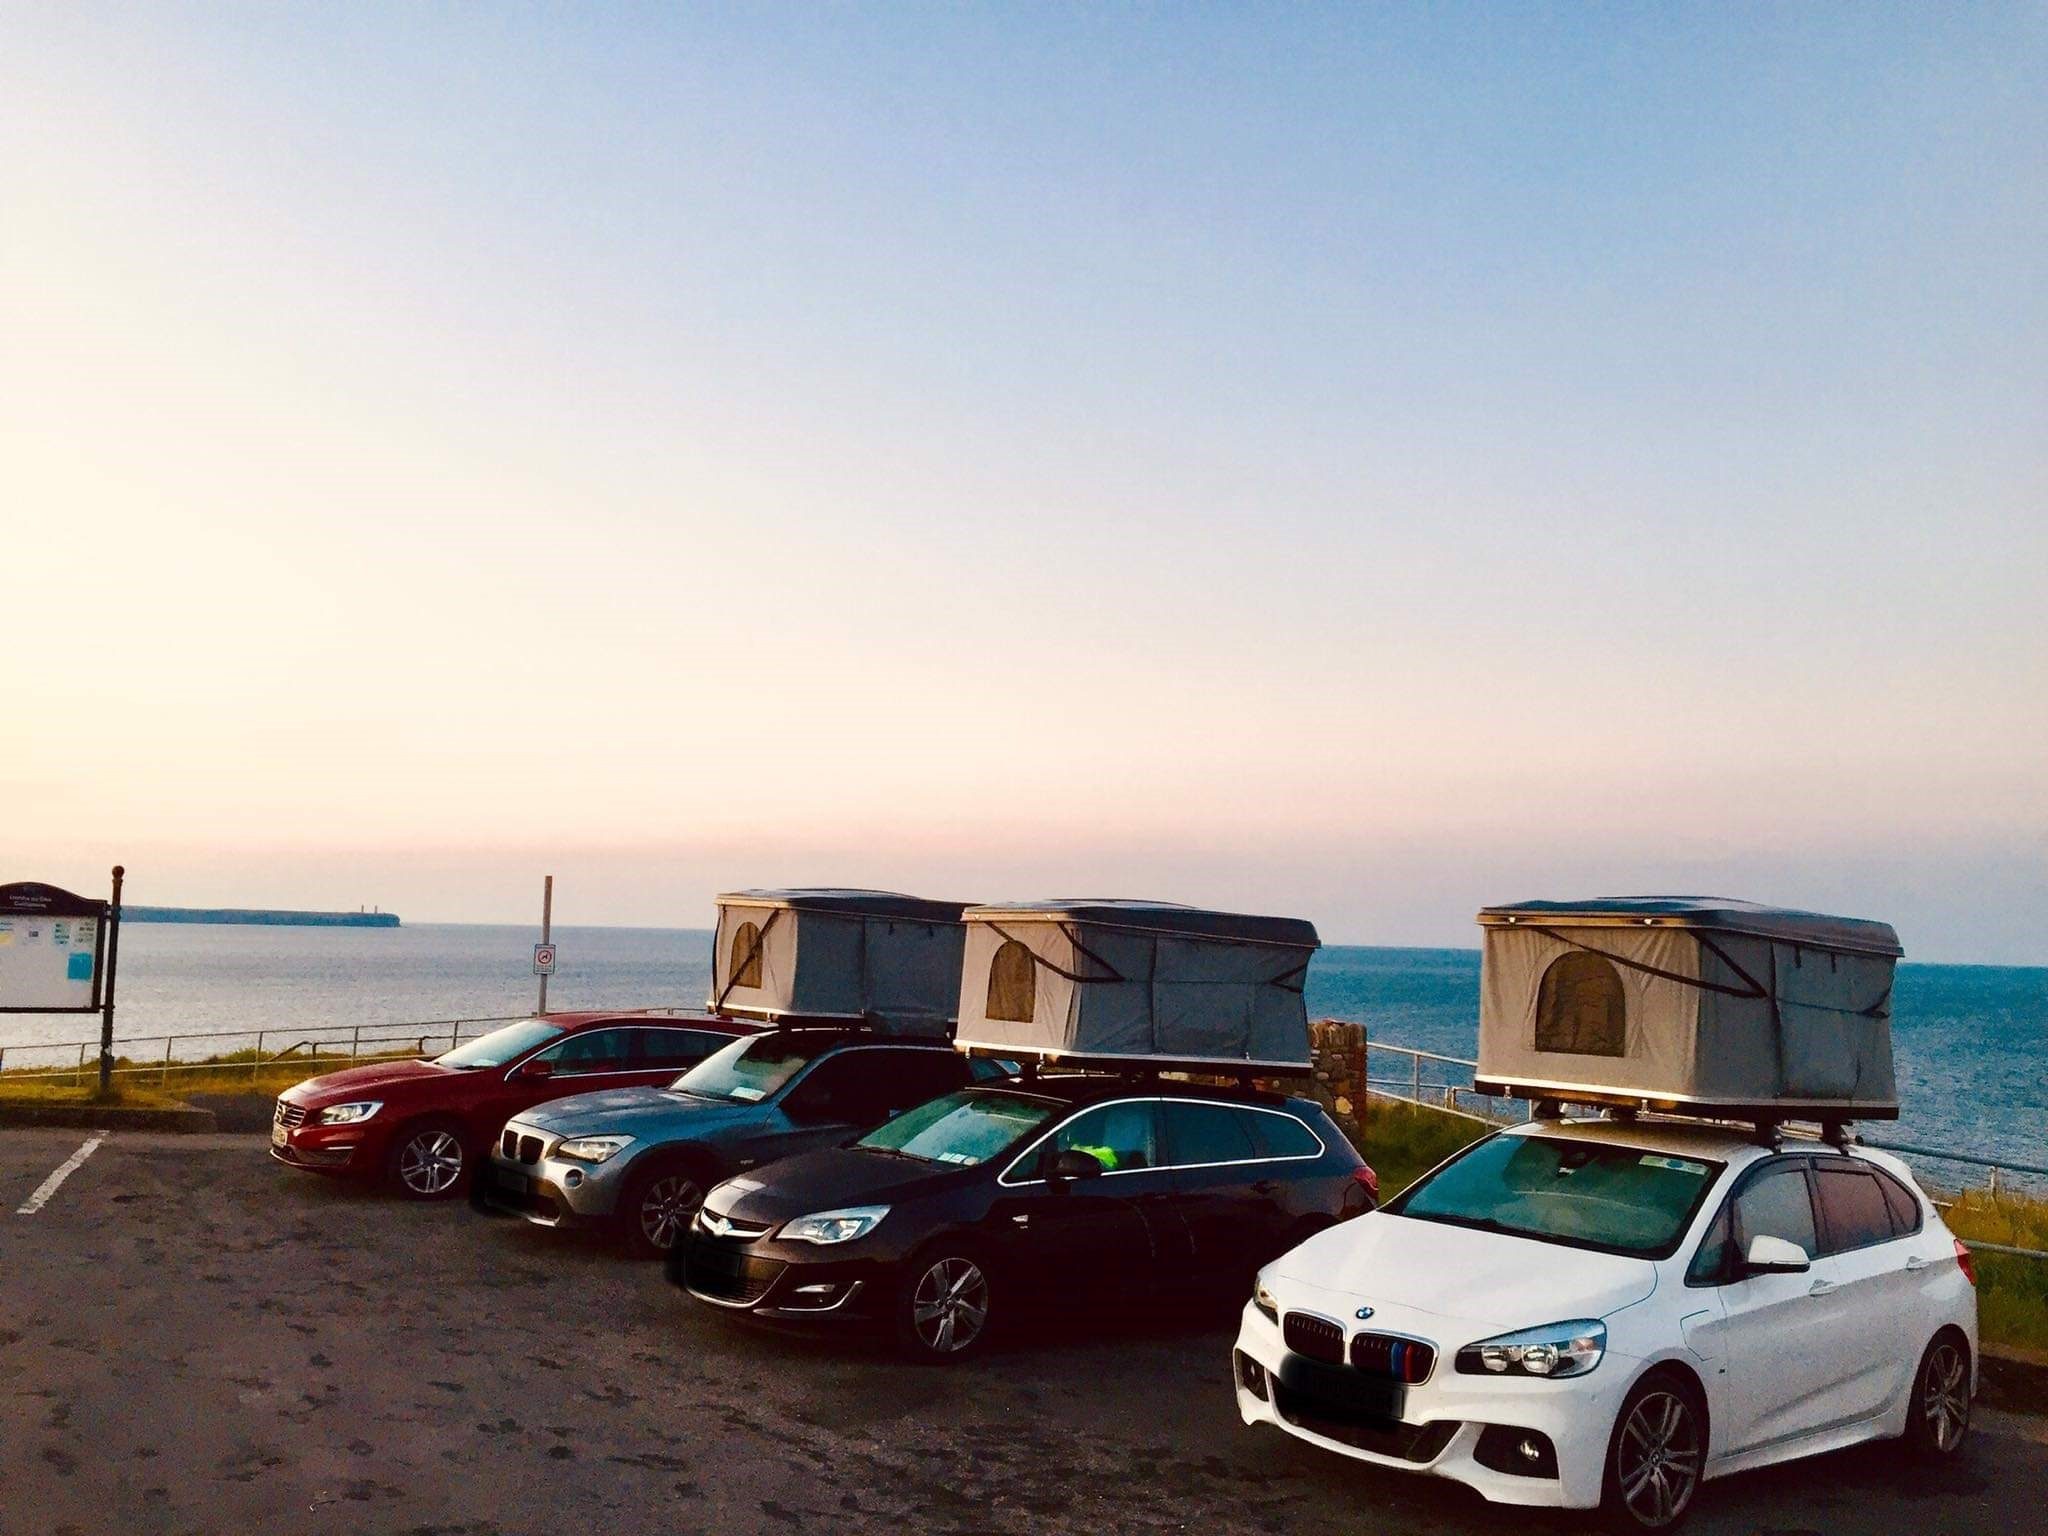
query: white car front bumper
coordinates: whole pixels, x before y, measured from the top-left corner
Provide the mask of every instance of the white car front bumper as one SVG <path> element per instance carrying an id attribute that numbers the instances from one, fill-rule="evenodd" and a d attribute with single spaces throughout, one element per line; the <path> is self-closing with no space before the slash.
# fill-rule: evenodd
<path id="1" fill-rule="evenodd" d="M 1638 1371 L 1637 1362 L 1611 1354 L 1585 1376 L 1561 1380 L 1460 1374 L 1455 1368 L 1455 1351 L 1466 1339 L 1433 1337 L 1429 1325 L 1445 1319 L 1376 1317 L 1372 1327 L 1431 1339 L 1439 1354 L 1429 1378 L 1406 1388 L 1400 1423 L 1387 1430 L 1319 1416 L 1312 1402 L 1282 1388 L 1279 1377 L 1288 1352 L 1279 1327 L 1251 1304 L 1246 1304 L 1233 1359 L 1237 1404 L 1246 1425 L 1269 1424 L 1319 1447 L 1380 1466 L 1451 1479 L 1471 1486 L 1492 1502 L 1587 1509 L 1600 1503 L 1607 1447 L 1623 1399 Z M 1530 1431 L 1547 1438 L 1555 1460 L 1555 1476 L 1540 1458 L 1531 1472 L 1504 1469 L 1533 1466 L 1518 1448 Z M 1245 1365 L 1247 1360 L 1258 1370 L 1255 1386 Z"/>

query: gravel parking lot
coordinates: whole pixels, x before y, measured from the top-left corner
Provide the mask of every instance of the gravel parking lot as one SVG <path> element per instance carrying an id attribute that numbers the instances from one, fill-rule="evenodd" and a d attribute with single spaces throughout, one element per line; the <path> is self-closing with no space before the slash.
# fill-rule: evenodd
<path id="1" fill-rule="evenodd" d="M 1228 1391 L 1228 1319 L 1017 1340 L 957 1372 L 908 1368 L 871 1349 L 762 1333 L 714 1316 L 608 1249 L 450 1207 L 416 1208 L 272 1167 L 255 1137 L 110 1135 L 32 1216 L 16 1212 L 87 1134 L 16 1130 L 0 1138 L 0 1533 L 95 1532 L 791 1532 L 1567 1532 L 1588 1521 L 1490 1508 L 1460 1489 L 1365 1468 L 1238 1424 Z M 1986 1415 L 1965 1461 L 1932 1481 L 1880 1445 L 1708 1486 L 1690 1528 L 1705 1533 L 1991 1532 L 2037 1528 L 2048 1499 L 2048 1451 L 2037 1422 Z"/>

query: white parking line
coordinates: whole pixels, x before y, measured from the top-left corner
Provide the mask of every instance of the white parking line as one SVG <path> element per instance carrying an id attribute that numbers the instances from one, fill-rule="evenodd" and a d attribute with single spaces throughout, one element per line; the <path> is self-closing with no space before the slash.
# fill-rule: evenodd
<path id="1" fill-rule="evenodd" d="M 53 1171 L 16 1211 L 17 1215 L 32 1215 L 39 1211 L 57 1191 L 64 1181 L 82 1165 L 106 1138 L 104 1132 L 90 1139 Z"/>

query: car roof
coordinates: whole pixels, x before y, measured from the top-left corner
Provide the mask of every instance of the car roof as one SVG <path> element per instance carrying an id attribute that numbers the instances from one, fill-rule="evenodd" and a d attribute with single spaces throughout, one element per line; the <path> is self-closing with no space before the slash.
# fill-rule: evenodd
<path id="1" fill-rule="evenodd" d="M 656 1009 L 635 1010 L 594 1010 L 551 1012 L 534 1016 L 568 1033 L 604 1025 L 639 1023 L 707 1029 L 737 1035 L 759 1032 L 760 1025 L 726 1016 L 708 1014 L 698 1010 L 683 1011 Z"/>
<path id="2" fill-rule="evenodd" d="M 857 1047 L 880 1047 L 954 1050 L 951 1040 L 932 1035 L 893 1035 L 853 1026 L 778 1026 L 761 1030 L 764 1035 L 825 1041 L 818 1054 Z"/>
<path id="3" fill-rule="evenodd" d="M 1505 1128 L 1504 1134 L 1593 1141 L 1714 1160 L 1739 1167 L 1771 1155 L 1786 1154 L 1841 1156 L 1843 1151 L 1830 1143 L 1789 1134 L 1773 1147 L 1762 1144 L 1751 1129 L 1688 1119 L 1643 1117 L 1631 1121 L 1590 1117 L 1581 1119 L 1531 1121 Z M 1852 1147 L 1851 1153 L 1893 1171 L 1896 1160 L 1860 1147 Z"/>
<path id="4" fill-rule="evenodd" d="M 1281 1094 L 1233 1085 L 1209 1084 L 1146 1076 L 1075 1072 L 1037 1073 L 1030 1076 L 1019 1074 L 982 1080 L 973 1087 L 1025 1093 L 1057 1100 L 1073 1108 L 1107 1100 L 1137 1097 L 1177 1098 L 1227 1102 L 1252 1107 L 1302 1109 L 1304 1102 Z"/>

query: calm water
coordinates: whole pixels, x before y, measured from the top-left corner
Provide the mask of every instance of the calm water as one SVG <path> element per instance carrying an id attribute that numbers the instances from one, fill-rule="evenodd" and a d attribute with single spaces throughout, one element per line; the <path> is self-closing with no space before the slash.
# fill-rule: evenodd
<path id="1" fill-rule="evenodd" d="M 116 1032 L 123 1036 L 264 1029 L 268 1045 L 345 1036 L 351 1027 L 520 1013 L 534 1004 L 530 927 L 416 925 L 384 930 L 131 925 L 123 933 Z M 1899 968 L 1895 993 L 1894 1038 L 1904 1112 L 1901 1124 L 1881 1136 L 2032 1162 L 2048 1161 L 2048 969 L 1909 965 Z M 1319 952 L 1307 983 L 1311 1014 L 1366 1020 L 1375 1038 L 1468 1058 L 1476 1051 L 1477 951 L 1332 947 Z M 557 1007 L 701 1006 L 708 989 L 710 935 L 706 931 L 560 928 L 560 970 L 551 984 L 550 1003 Z M 20 1046 L 96 1037 L 96 1018 L 14 1016 L 0 1019 L 8 1065 L 30 1065 L 53 1057 Z M 200 1055 L 252 1043 L 252 1038 L 194 1042 L 178 1054 Z"/>

